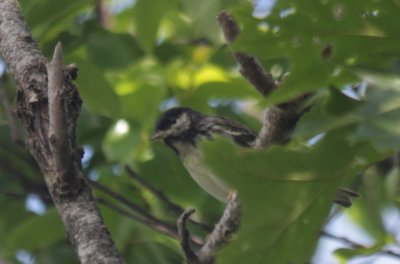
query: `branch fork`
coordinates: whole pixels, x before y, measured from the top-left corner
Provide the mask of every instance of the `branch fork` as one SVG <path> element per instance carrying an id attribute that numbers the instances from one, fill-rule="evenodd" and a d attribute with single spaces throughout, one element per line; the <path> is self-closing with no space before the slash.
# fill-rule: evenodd
<path id="1" fill-rule="evenodd" d="M 229 243 L 232 235 L 239 229 L 241 214 L 241 208 L 239 199 L 236 192 L 226 207 L 222 216 L 204 245 L 195 253 L 190 246 L 189 232 L 186 227 L 186 222 L 195 211 L 191 208 L 182 214 L 177 223 L 180 236 L 181 247 L 185 256 L 185 260 L 187 264 L 209 264 L 214 263 L 214 257 L 218 250 Z M 286 142 L 289 138 L 298 121 L 305 111 L 304 104 L 309 95 L 302 95 L 288 102 L 268 107 L 262 128 L 253 144 L 252 148 L 266 148 L 273 144 L 281 144 Z M 273 79 L 271 75 L 265 71 L 255 57 L 241 52 L 234 51 L 230 45 L 236 40 L 240 32 L 240 29 L 235 20 L 227 11 L 221 11 L 217 17 L 217 21 L 222 31 L 229 48 L 240 67 L 240 72 L 245 79 L 259 92 L 261 96 L 266 97 L 275 90 L 279 88 L 279 82 Z"/>
<path id="2" fill-rule="evenodd" d="M 194 209 L 188 209 L 181 215 L 177 222 L 177 224 L 181 247 L 184 253 L 186 264 L 210 264 L 214 263 L 216 252 L 221 248 L 227 245 L 230 241 L 233 234 L 239 229 L 241 217 L 241 204 L 237 193 L 234 191 L 219 221 L 214 228 L 214 229 L 209 235 L 203 246 L 196 252 L 193 250 L 190 244 L 190 234 L 186 226 L 188 220 L 195 211 Z"/>

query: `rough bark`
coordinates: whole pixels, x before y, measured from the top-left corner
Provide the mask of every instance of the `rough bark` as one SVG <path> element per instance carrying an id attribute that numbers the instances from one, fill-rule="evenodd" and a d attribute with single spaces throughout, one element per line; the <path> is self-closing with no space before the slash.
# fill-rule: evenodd
<path id="1" fill-rule="evenodd" d="M 284 103 L 270 106 L 267 110 L 262 129 L 260 131 L 254 144 L 254 148 L 266 148 L 273 144 L 281 144 L 288 140 L 291 133 L 294 129 L 299 119 L 307 109 L 303 106 L 309 95 L 303 95 Z M 274 80 L 270 74 L 266 72 L 256 58 L 251 55 L 240 52 L 234 51 L 230 46 L 238 36 L 240 32 L 239 27 L 234 18 L 226 11 L 222 11 L 217 15 L 217 20 L 227 43 L 231 50 L 233 56 L 239 65 L 241 74 L 262 96 L 266 97 L 271 93 L 279 88 L 278 82 Z"/>
<path id="2" fill-rule="evenodd" d="M 26 25 L 16 0 L 1 0 L 0 5 L 0 53 L 7 65 L 8 69 L 16 83 L 17 89 L 17 113 L 28 134 L 26 145 L 40 167 L 51 196 L 64 224 L 68 240 L 75 250 L 82 263 L 122 263 L 110 234 L 104 223 L 87 182 L 83 174 L 80 161 L 82 154 L 75 141 L 75 127 L 81 105 L 81 100 L 77 90 L 72 81 L 75 71 L 66 70 L 62 65 L 62 57 L 61 46 L 57 46 L 53 60 L 49 65 L 34 40 Z"/>
<path id="3" fill-rule="evenodd" d="M 177 222 L 178 231 L 180 240 L 180 244 L 185 257 L 185 264 L 213 264 L 215 261 L 215 255 L 218 250 L 229 244 L 234 233 L 239 229 L 241 217 L 241 204 L 238 196 L 236 192 L 233 192 L 225 209 L 223 214 L 212 232 L 208 236 L 206 241 L 202 247 L 195 252 L 191 246 L 190 234 L 186 227 L 186 223 L 195 211 L 194 209 L 188 209 L 181 215 Z"/>

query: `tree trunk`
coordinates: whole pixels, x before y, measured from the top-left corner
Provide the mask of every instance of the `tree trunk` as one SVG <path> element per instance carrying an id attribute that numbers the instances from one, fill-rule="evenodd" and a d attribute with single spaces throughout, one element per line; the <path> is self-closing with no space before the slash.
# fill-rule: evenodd
<path id="1" fill-rule="evenodd" d="M 81 100 L 75 85 L 71 82 L 75 76 L 76 68 L 72 67 L 65 69 L 62 65 L 62 56 L 61 45 L 57 45 L 53 59 L 49 64 L 41 52 L 26 25 L 16 0 L 0 0 L 0 53 L 7 65 L 8 69 L 16 83 L 17 89 L 17 113 L 22 123 L 28 132 L 27 147 L 39 165 L 54 203 L 63 221 L 68 240 L 76 252 L 82 263 L 122 263 L 110 234 L 104 223 L 81 168 L 81 158 L 83 153 L 75 143 L 75 128 L 81 105 Z"/>

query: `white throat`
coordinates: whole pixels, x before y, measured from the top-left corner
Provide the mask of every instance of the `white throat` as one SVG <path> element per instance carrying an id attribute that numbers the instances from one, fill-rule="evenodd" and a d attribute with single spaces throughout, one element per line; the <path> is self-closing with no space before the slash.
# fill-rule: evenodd
<path id="1" fill-rule="evenodd" d="M 229 187 L 221 180 L 208 168 L 207 168 L 202 159 L 202 154 L 196 147 L 189 143 L 183 143 L 177 142 L 173 145 L 178 151 L 180 157 L 184 166 L 194 180 L 198 184 L 207 192 L 214 197 L 222 202 L 227 203 L 228 199 L 229 191 Z"/>

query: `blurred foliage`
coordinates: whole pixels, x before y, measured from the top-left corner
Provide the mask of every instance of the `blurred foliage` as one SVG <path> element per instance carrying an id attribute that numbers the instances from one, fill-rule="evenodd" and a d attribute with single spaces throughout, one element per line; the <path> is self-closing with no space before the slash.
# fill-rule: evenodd
<path id="1" fill-rule="evenodd" d="M 256 130 L 260 128 L 266 106 L 291 99 L 305 92 L 315 92 L 309 103 L 313 106 L 300 121 L 290 144 L 259 152 L 239 149 L 222 140 L 203 144 L 208 164 L 237 189 L 243 201 L 244 213 L 242 227 L 232 244 L 219 254 L 218 263 L 304 263 L 313 257 L 318 242 L 319 232 L 323 229 L 330 211 L 334 193 L 338 186 L 354 186 L 362 195 L 346 213 L 352 221 L 372 238 L 374 243 L 362 249 L 337 249 L 335 256 L 344 263 L 352 258 L 376 253 L 389 245 L 399 245 L 395 234 L 386 224 L 387 210 L 398 213 L 400 177 L 396 152 L 400 149 L 400 28 L 400 2 L 396 0 L 296 0 L 267 1 L 231 0 L 119 0 L 99 1 L 21 0 L 20 4 L 30 29 L 46 55 L 50 56 L 57 40 L 63 42 L 66 63 L 76 62 L 79 67 L 78 88 L 84 103 L 77 131 L 78 141 L 85 149 L 84 166 L 87 175 L 173 225 L 177 216 L 145 188 L 130 179 L 123 168 L 127 163 L 146 180 L 183 208 L 193 207 L 197 209 L 195 218 L 212 225 L 218 220 L 224 206 L 205 193 L 193 182 L 173 152 L 164 145 L 148 142 L 157 117 L 162 111 L 174 105 L 188 106 L 208 114 L 220 114 L 243 122 Z M 0 108 L 0 235 L 0 258 L 12 263 L 23 263 L 20 252 L 27 252 L 38 263 L 78 263 L 75 255 L 65 241 L 60 221 L 48 198 L 40 172 L 22 146 L 12 143 L 6 113 Z M 118 213 L 101 205 L 104 218 L 126 263 L 181 263 L 182 255 L 177 241 Z M 241 33 L 233 48 L 256 56 L 266 69 L 282 81 L 282 85 L 267 99 L 261 98 L 241 76 L 215 21 L 216 14 L 223 9 L 229 10 L 240 24 Z M 26 194 L 38 194 L 46 209 L 39 211 L 29 208 Z M 14 103 L 16 98 L 13 83 L 8 79 L 0 83 Z M 190 224 L 190 228 L 196 235 L 205 236 L 205 232 Z M 96 197 L 110 200 L 101 192 L 94 189 Z"/>

